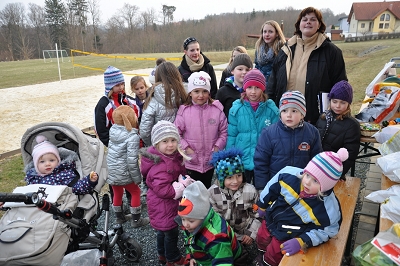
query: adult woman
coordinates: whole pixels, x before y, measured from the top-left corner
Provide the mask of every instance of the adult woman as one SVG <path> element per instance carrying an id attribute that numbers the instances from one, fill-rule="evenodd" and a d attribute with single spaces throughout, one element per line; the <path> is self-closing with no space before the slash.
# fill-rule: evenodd
<path id="1" fill-rule="evenodd" d="M 267 91 L 269 98 L 274 100 L 277 105 L 281 97 L 284 92 L 290 90 L 297 90 L 303 93 L 306 99 L 307 112 L 305 117 L 305 121 L 315 124 L 318 119 L 320 112 L 320 93 L 323 92 L 329 93 L 334 84 L 341 80 L 347 80 L 345 68 L 345 64 L 341 50 L 330 41 L 328 37 L 324 34 L 326 27 L 322 19 L 322 15 L 320 11 L 312 7 L 307 7 L 301 11 L 295 24 L 295 34 L 282 48 L 274 62 L 272 72 L 268 82 Z"/>
<path id="2" fill-rule="evenodd" d="M 210 75 L 211 79 L 211 87 L 210 96 L 214 99 L 217 92 L 217 85 L 216 78 L 213 66 L 210 64 L 210 60 L 200 51 L 200 46 L 197 40 L 193 37 L 189 37 L 183 42 L 184 54 L 181 63 L 178 67 L 178 69 L 182 77 L 183 82 L 187 83 L 190 75 L 194 72 L 204 71 Z"/>
<path id="3" fill-rule="evenodd" d="M 232 76 L 231 71 L 232 70 L 231 67 L 233 61 L 236 55 L 243 53 L 247 54 L 247 51 L 245 47 L 241 46 L 236 46 L 232 51 L 230 59 L 227 66 L 223 71 L 221 75 L 221 77 L 219 87 L 220 88 L 224 86 L 226 78 Z"/>

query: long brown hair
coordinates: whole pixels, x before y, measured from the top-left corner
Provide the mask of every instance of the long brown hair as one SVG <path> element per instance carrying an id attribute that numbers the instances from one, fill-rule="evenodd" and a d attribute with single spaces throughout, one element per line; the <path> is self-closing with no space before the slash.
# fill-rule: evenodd
<path id="1" fill-rule="evenodd" d="M 274 41 L 272 45 L 273 50 L 275 55 L 276 56 L 283 45 L 285 44 L 286 40 L 282 30 L 277 22 L 273 20 L 269 20 L 262 24 L 260 32 L 260 36 L 257 41 L 255 45 L 255 48 L 257 52 L 257 55 L 260 56 L 260 48 L 263 44 L 264 46 L 268 45 L 265 42 L 263 38 L 263 29 L 265 25 L 269 25 L 273 27 L 277 33 L 277 37 Z M 268 51 L 268 47 L 264 47 L 267 48 L 264 50 Z"/>
<path id="2" fill-rule="evenodd" d="M 294 34 L 295 34 L 301 37 L 302 36 L 302 32 L 300 30 L 300 23 L 303 17 L 305 17 L 307 14 L 314 13 L 316 17 L 320 23 L 320 26 L 317 32 L 324 33 L 326 29 L 326 26 L 323 20 L 322 13 L 317 9 L 313 7 L 308 7 L 304 9 L 303 9 L 299 15 L 295 24 L 295 30 Z"/>

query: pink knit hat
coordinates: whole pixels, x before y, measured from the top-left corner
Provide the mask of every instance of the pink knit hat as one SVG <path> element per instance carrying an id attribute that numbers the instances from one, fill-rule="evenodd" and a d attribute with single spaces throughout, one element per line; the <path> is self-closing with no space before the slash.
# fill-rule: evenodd
<path id="1" fill-rule="evenodd" d="M 337 153 L 333 152 L 322 152 L 316 155 L 307 165 L 304 170 L 304 173 L 308 173 L 318 180 L 321 188 L 321 192 L 325 192 L 333 188 L 342 175 L 343 167 L 342 161 L 347 160 L 348 156 L 348 151 L 344 148 L 340 148 Z"/>
<path id="2" fill-rule="evenodd" d="M 57 158 L 58 159 L 58 163 L 60 163 L 60 157 L 59 152 L 56 146 L 50 142 L 48 141 L 46 137 L 42 135 L 37 135 L 36 138 L 37 145 L 33 148 L 32 156 L 35 169 L 38 174 L 41 174 L 38 169 L 37 165 L 39 160 L 41 156 L 45 154 L 50 153 L 54 154 Z"/>
<path id="3" fill-rule="evenodd" d="M 246 73 L 246 74 L 244 77 L 243 84 L 243 88 L 245 91 L 248 87 L 255 86 L 259 88 L 263 91 L 265 91 L 266 87 L 266 80 L 264 75 L 257 69 L 253 69 Z"/>

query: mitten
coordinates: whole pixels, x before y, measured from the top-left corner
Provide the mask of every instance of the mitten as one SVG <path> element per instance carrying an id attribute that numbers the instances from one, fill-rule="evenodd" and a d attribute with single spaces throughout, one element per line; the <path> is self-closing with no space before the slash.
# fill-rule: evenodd
<path id="1" fill-rule="evenodd" d="M 179 183 L 175 181 L 172 185 L 175 191 L 175 195 L 174 199 L 176 200 L 182 197 L 183 192 L 185 188 L 185 186 L 181 183 Z"/>
<path id="2" fill-rule="evenodd" d="M 282 254 L 286 254 L 288 256 L 293 255 L 300 251 L 304 243 L 301 238 L 294 238 L 287 241 L 280 245 L 281 251 Z"/>
<path id="3" fill-rule="evenodd" d="M 184 185 L 184 187 L 186 187 L 193 183 L 194 182 L 196 181 L 194 180 L 188 175 L 185 176 L 179 175 L 178 182 Z"/>
<path id="4" fill-rule="evenodd" d="M 266 214 L 266 209 L 265 209 L 258 207 L 257 211 L 259 215 L 259 218 L 264 218 Z"/>

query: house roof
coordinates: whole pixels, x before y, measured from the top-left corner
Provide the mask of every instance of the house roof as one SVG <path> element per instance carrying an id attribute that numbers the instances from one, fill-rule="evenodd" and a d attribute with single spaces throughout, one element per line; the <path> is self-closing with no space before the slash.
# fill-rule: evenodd
<path id="1" fill-rule="evenodd" d="M 397 19 L 400 19 L 400 1 L 387 1 L 389 2 L 383 1 L 385 2 L 361 2 L 353 3 L 347 21 L 350 23 L 352 15 L 354 14 L 356 20 L 373 20 L 383 12 L 387 10 L 391 12 Z"/>

